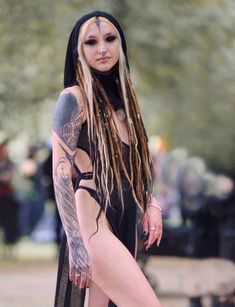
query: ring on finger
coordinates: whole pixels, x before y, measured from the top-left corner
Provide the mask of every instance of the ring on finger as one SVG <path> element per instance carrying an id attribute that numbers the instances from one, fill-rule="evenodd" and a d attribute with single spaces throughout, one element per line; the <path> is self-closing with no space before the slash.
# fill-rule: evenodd
<path id="1" fill-rule="evenodd" d="M 156 230 L 156 227 L 153 226 L 148 229 L 152 230 Z"/>

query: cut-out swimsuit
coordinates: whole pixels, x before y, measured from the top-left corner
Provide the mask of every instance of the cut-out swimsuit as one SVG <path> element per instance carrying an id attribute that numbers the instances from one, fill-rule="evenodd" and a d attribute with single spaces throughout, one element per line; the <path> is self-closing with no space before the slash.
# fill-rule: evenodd
<path id="1" fill-rule="evenodd" d="M 122 171 L 120 170 L 123 192 L 123 198 L 124 210 L 122 210 L 122 206 L 120 198 L 114 184 L 114 189 L 110 196 L 112 206 L 107 208 L 106 216 L 109 223 L 115 236 L 123 243 L 133 256 L 135 256 L 136 236 L 136 205 L 129 184 Z M 64 236 L 60 253 L 55 302 L 55 307 L 83 307 L 85 298 L 85 289 L 81 290 L 74 286 L 69 279 L 69 272 L 68 249 L 65 234 Z M 93 178 L 93 172 L 87 172 L 83 173 L 75 166 L 77 173 L 77 179 L 75 187 L 75 191 L 78 189 L 84 189 L 89 193 L 91 197 L 95 199 L 98 204 L 102 201 L 99 196 L 96 190 L 80 184 L 80 180 L 89 180 Z M 88 139 L 87 123 L 85 122 L 82 126 L 77 147 L 85 152 L 90 158 L 90 151 Z M 122 156 L 128 172 L 130 168 L 129 163 L 129 147 L 126 143 L 122 142 Z M 109 307 L 113 307 L 117 306 L 113 302 L 109 301 Z"/>

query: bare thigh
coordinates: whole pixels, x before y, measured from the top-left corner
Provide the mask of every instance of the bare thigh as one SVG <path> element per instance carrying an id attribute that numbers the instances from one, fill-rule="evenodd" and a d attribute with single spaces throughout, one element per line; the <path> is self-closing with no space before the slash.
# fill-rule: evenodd
<path id="1" fill-rule="evenodd" d="M 102 214 L 99 220 L 99 231 L 93 236 L 97 229 L 96 218 L 100 208 L 96 201 L 91 197 L 87 191 L 83 190 L 78 190 L 76 193 L 76 200 L 78 216 L 81 231 L 85 246 L 91 259 L 92 266 L 93 280 L 98 286 L 114 303 L 120 307 L 142 307 L 146 306 L 151 307 L 161 307 L 160 303 L 150 285 L 133 257 L 124 245 L 117 238 L 111 231 L 106 217 Z"/>
<path id="2" fill-rule="evenodd" d="M 92 282 L 92 283 L 89 289 L 87 289 L 88 297 L 88 304 L 84 305 L 86 306 L 91 307 L 107 307 L 109 302 L 109 298 L 98 286 L 95 282 Z"/>

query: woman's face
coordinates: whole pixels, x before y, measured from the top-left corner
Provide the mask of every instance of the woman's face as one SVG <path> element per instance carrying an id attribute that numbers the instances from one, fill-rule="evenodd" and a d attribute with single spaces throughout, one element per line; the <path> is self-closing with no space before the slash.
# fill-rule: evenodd
<path id="1" fill-rule="evenodd" d="M 104 72 L 108 71 L 117 63 L 119 56 L 119 48 L 120 42 L 117 35 L 114 27 L 108 23 L 104 21 L 98 21 L 97 23 L 93 23 L 88 26 L 85 33 L 83 43 L 83 50 L 85 58 L 89 66 L 99 71 Z"/>

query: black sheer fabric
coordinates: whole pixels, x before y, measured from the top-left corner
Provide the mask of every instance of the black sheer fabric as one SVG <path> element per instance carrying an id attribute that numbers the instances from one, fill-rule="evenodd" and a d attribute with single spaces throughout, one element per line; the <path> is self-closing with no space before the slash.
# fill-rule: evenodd
<path id="1" fill-rule="evenodd" d="M 122 209 L 121 201 L 115 188 L 111 195 L 111 201 L 112 207 L 108 207 L 106 214 L 107 219 L 115 236 L 123 243 L 133 256 L 135 256 L 136 238 L 136 204 L 127 180 L 121 171 L 121 175 L 123 190 L 123 196 L 124 212 Z M 58 269 L 57 286 L 55 303 L 55 307 L 64 307 L 83 306 L 85 298 L 85 291 L 80 291 L 73 286 L 69 279 L 68 248 L 66 242 L 66 237 L 64 237 L 60 253 L 60 257 Z M 80 179 L 91 179 L 92 177 L 91 173 L 81 173 L 79 169 L 76 170 L 78 175 L 75 190 L 80 188 L 87 190 L 91 197 L 95 199 L 99 205 L 102 201 L 97 194 L 96 190 L 80 185 Z M 83 150 L 90 156 L 86 121 L 82 127 L 77 147 Z M 129 168 L 129 146 L 123 143 L 122 145 L 123 159 L 126 165 L 128 171 Z M 116 305 L 110 301 L 109 303 L 109 307 L 115 307 Z"/>
<path id="2" fill-rule="evenodd" d="M 60 250 L 60 254 L 58 267 L 57 284 L 56 291 L 54 307 L 82 307 L 84 306 L 85 298 L 85 289 L 81 290 L 77 287 L 75 287 L 69 279 L 69 255 L 66 236 L 64 234 Z"/>

